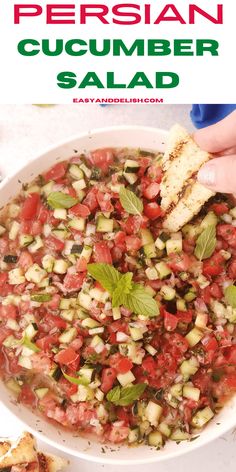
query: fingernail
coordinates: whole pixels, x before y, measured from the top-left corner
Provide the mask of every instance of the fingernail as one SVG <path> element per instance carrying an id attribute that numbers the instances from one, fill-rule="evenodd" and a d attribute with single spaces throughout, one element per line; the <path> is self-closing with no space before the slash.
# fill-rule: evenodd
<path id="1" fill-rule="evenodd" d="M 211 164 L 206 164 L 199 170 L 198 175 L 198 180 L 201 184 L 205 185 L 210 186 L 214 185 L 216 181 L 216 173 L 215 166 Z"/>

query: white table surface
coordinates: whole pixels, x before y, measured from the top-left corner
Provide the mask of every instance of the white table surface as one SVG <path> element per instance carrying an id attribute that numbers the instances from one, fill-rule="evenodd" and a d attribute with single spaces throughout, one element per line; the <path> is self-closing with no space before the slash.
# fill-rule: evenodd
<path id="1" fill-rule="evenodd" d="M 46 147 L 77 133 L 104 126 L 128 124 L 136 125 L 155 126 L 162 128 L 168 128 L 177 121 L 192 131 L 193 128 L 189 118 L 189 105 L 165 105 L 111 106 L 103 108 L 95 105 L 62 105 L 49 108 L 41 108 L 28 105 L 0 105 L 0 172 L 3 176 L 19 167 L 29 159 L 43 151 Z M 184 471 L 199 472 L 235 472 L 236 462 L 236 436 L 233 432 L 229 433 L 208 445 L 180 458 L 148 466 L 149 472 L 180 472 Z M 70 465 L 67 472 L 120 472 L 120 466 L 104 465 L 95 464 L 70 457 Z M 18 436 L 22 430 L 21 424 L 0 404 L 0 436 Z M 130 472 L 135 469 L 130 466 L 122 466 L 123 472 Z M 52 448 L 40 443 L 41 448 L 56 453 Z M 135 467 L 136 472 L 143 472 L 145 466 Z"/>

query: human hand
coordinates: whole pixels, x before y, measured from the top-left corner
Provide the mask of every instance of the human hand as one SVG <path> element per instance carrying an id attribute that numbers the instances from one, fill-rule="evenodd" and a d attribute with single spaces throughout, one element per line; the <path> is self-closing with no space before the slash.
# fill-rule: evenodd
<path id="1" fill-rule="evenodd" d="M 216 124 L 203 129 L 199 130 L 194 133 L 194 139 L 201 148 L 211 153 L 217 156 L 204 165 L 202 167 L 198 173 L 198 181 L 202 184 L 214 191 L 218 192 L 231 193 L 236 194 L 236 110 L 224 119 Z"/>

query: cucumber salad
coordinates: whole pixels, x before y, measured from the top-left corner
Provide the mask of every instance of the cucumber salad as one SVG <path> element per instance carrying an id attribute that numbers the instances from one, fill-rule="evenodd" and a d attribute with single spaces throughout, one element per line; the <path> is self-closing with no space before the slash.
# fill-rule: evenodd
<path id="1" fill-rule="evenodd" d="M 95 434 L 102 442 L 135 444 L 144 443 L 159 449 L 169 440 L 175 441 L 192 440 L 236 391 L 236 233 L 236 208 L 230 200 L 219 194 L 209 201 L 194 220 L 177 233 L 166 232 L 162 225 L 164 215 L 160 207 L 161 154 L 142 150 L 105 148 L 81 155 L 77 153 L 67 161 L 59 162 L 32 182 L 23 186 L 20 194 L 1 211 L 0 222 L 0 361 L 1 377 L 20 403 L 27 405 L 50 421 L 81 434 Z"/>

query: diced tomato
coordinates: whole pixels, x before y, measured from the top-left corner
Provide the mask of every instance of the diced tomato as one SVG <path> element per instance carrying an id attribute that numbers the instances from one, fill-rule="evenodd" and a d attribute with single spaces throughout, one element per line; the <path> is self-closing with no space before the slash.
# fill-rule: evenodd
<path id="1" fill-rule="evenodd" d="M 148 168 L 147 173 L 148 177 L 156 181 L 154 182 L 160 183 L 162 179 L 162 168 L 153 164 Z"/>
<path id="2" fill-rule="evenodd" d="M 193 314 L 192 310 L 188 310 L 184 311 L 178 311 L 175 316 L 178 318 L 178 322 L 181 322 L 189 324 L 192 320 Z"/>
<path id="3" fill-rule="evenodd" d="M 221 254 L 220 252 L 213 254 L 213 256 L 203 262 L 203 274 L 206 276 L 216 276 L 222 273 L 223 269 L 224 271 L 225 260 Z"/>
<path id="4" fill-rule="evenodd" d="M 87 194 L 84 199 L 83 201 L 83 205 L 87 206 L 90 210 L 92 212 L 96 209 L 98 208 L 97 195 L 97 189 L 93 187 Z"/>
<path id="5" fill-rule="evenodd" d="M 197 372 L 192 378 L 193 383 L 195 387 L 199 388 L 202 394 L 204 394 L 209 391 L 210 385 L 210 373 L 208 373 L 203 369 L 200 368 Z"/>
<path id="6" fill-rule="evenodd" d="M 66 289 L 69 291 L 75 291 L 79 290 L 82 286 L 85 278 L 85 273 L 82 273 L 70 274 L 68 272 L 64 278 L 63 284 L 65 289 Z"/>
<path id="7" fill-rule="evenodd" d="M 100 387 L 103 392 L 106 393 L 110 390 L 112 389 L 115 379 L 116 381 L 117 374 L 116 370 L 114 368 L 110 368 L 104 368 L 102 371 L 101 383 L 101 387 Z"/>
<path id="8" fill-rule="evenodd" d="M 113 443 L 115 443 L 115 444 L 123 442 L 128 436 L 130 429 L 127 427 L 125 426 L 121 426 L 119 423 L 117 426 L 113 424 L 109 433 L 108 435 L 107 433 L 107 439 Z"/>
<path id="9" fill-rule="evenodd" d="M 151 377 L 156 375 L 156 371 L 157 367 L 156 363 L 153 357 L 149 356 L 147 356 L 143 361 L 142 363 L 142 367 L 146 374 L 146 375 L 151 376 Z"/>
<path id="10" fill-rule="evenodd" d="M 46 182 L 51 181 L 49 180 L 57 181 L 63 177 L 65 175 L 67 167 L 65 163 L 57 163 L 57 164 L 53 166 L 50 170 L 43 174 L 43 176 Z"/>
<path id="11" fill-rule="evenodd" d="M 215 203 L 210 206 L 209 210 L 213 210 L 216 215 L 219 216 L 224 215 L 222 214 L 228 213 L 229 209 L 228 205 L 225 203 Z"/>
<path id="12" fill-rule="evenodd" d="M 88 206 L 87 206 L 83 204 L 79 203 L 77 204 L 71 208 L 70 207 L 69 213 L 73 214 L 74 215 L 79 217 L 86 218 L 90 215 L 91 212 Z"/>
<path id="13" fill-rule="evenodd" d="M 97 200 L 102 211 L 106 212 L 110 212 L 113 211 L 114 208 L 110 201 L 112 196 L 106 192 L 106 193 L 99 191 L 97 193 Z"/>
<path id="14" fill-rule="evenodd" d="M 174 315 L 165 310 L 164 311 L 164 326 L 167 331 L 174 331 L 176 329 L 178 322 L 178 318 Z"/>
<path id="15" fill-rule="evenodd" d="M 48 236 L 44 241 L 47 248 L 52 250 L 53 251 L 58 252 L 62 252 L 64 248 L 65 244 L 65 242 L 56 238 L 53 236 Z"/>
<path id="16" fill-rule="evenodd" d="M 188 271 L 191 265 L 191 260 L 189 256 L 183 252 L 181 253 L 174 253 L 170 254 L 169 259 L 167 262 L 168 266 L 175 272 L 177 272 Z"/>
<path id="17" fill-rule="evenodd" d="M 129 235 L 135 235 L 140 229 L 142 221 L 141 217 L 137 216 L 129 216 L 127 220 L 124 222 L 120 222 L 120 224 L 123 230 Z"/>
<path id="18" fill-rule="evenodd" d="M 88 264 L 86 259 L 84 257 L 80 257 L 77 261 L 76 264 L 76 268 L 77 272 L 86 272 L 87 270 L 87 264 Z"/>
<path id="19" fill-rule="evenodd" d="M 204 349 L 208 352 L 212 351 L 215 352 L 218 348 L 218 343 L 215 337 L 210 335 L 206 335 L 201 341 L 202 345 L 203 343 Z"/>
<path id="20" fill-rule="evenodd" d="M 230 389 L 236 389 L 236 377 L 235 373 L 230 374 L 226 375 L 225 381 L 227 385 Z"/>
<path id="21" fill-rule="evenodd" d="M 126 235 L 124 231 L 118 231 L 115 235 L 114 239 L 115 245 L 115 247 L 118 247 L 123 253 L 126 249 L 126 245 L 125 243 L 126 237 Z"/>
<path id="22" fill-rule="evenodd" d="M 228 268 L 228 272 L 229 278 L 233 280 L 236 279 L 236 259 L 233 259 L 230 263 Z"/>
<path id="23" fill-rule="evenodd" d="M 126 245 L 127 251 L 132 251 L 136 252 L 137 251 L 141 248 L 142 244 L 141 239 L 139 237 L 133 236 L 127 236 L 126 239 Z"/>
<path id="24" fill-rule="evenodd" d="M 56 328 L 65 330 L 67 326 L 67 325 L 66 321 L 61 318 L 61 317 L 47 313 L 43 318 L 41 322 L 40 323 L 40 327 L 44 330 L 42 331 L 48 332 L 52 329 L 56 327 Z"/>
<path id="25" fill-rule="evenodd" d="M 22 367 L 18 364 L 18 360 L 19 360 L 18 356 L 11 357 L 13 356 L 8 356 L 7 361 L 7 367 L 8 371 L 12 374 L 18 374 L 22 371 Z"/>
<path id="26" fill-rule="evenodd" d="M 42 204 L 40 205 L 39 206 L 38 214 L 37 219 L 43 224 L 45 224 L 47 221 L 50 214 L 50 211 Z"/>
<path id="27" fill-rule="evenodd" d="M 229 347 L 224 350 L 224 356 L 227 361 L 227 363 L 236 365 L 236 345 L 232 345 L 234 346 Z"/>
<path id="28" fill-rule="evenodd" d="M 24 220 L 31 220 L 35 218 L 36 218 L 39 204 L 40 202 L 40 195 L 37 193 L 33 193 L 29 194 L 25 200 L 24 200 L 21 212 L 21 218 Z"/>
<path id="29" fill-rule="evenodd" d="M 0 326 L 0 346 L 1 346 L 3 342 L 6 338 L 12 334 L 12 330 L 6 327 L 2 326 L 1 328 Z"/>
<path id="30" fill-rule="evenodd" d="M 35 394 L 34 393 L 31 388 L 28 384 L 24 383 L 21 388 L 21 391 L 18 397 L 18 401 L 19 401 L 27 405 L 32 406 L 35 404 L 36 400 Z"/>
<path id="31" fill-rule="evenodd" d="M 36 340 L 36 344 L 42 351 L 46 351 L 50 349 L 54 345 L 58 345 L 59 343 L 59 335 L 57 334 L 53 334 L 55 335 L 47 335 L 41 338 Z"/>
<path id="32" fill-rule="evenodd" d="M 110 362 L 110 366 L 116 369 L 116 371 L 120 374 L 124 374 L 130 370 L 132 369 L 133 365 L 132 361 L 118 353 L 111 355 L 109 360 Z"/>
<path id="33" fill-rule="evenodd" d="M 73 384 L 68 381 L 67 381 L 65 377 L 61 376 L 61 377 L 58 382 L 59 387 L 60 387 L 67 397 L 69 397 L 77 393 L 78 387 L 76 384 Z"/>
<path id="34" fill-rule="evenodd" d="M 159 194 L 160 190 L 160 185 L 156 182 L 152 182 L 146 187 L 143 193 L 144 197 L 148 199 L 148 200 L 152 200 Z"/>
<path id="35" fill-rule="evenodd" d="M 17 307 L 12 304 L 8 304 L 10 305 L 0 305 L 0 318 L 3 320 L 12 319 L 16 319 L 18 312 Z"/>
<path id="36" fill-rule="evenodd" d="M 108 148 L 103 148 L 105 149 L 99 149 L 92 152 L 91 153 L 89 157 L 89 160 L 92 165 L 100 169 L 103 173 L 105 175 L 107 174 L 111 165 L 113 164 L 114 158 L 113 150 Z"/>
<path id="37" fill-rule="evenodd" d="M 229 224 L 223 224 L 217 226 L 217 235 L 223 238 L 231 247 L 236 248 L 236 227 L 233 226 Z"/>
<path id="38" fill-rule="evenodd" d="M 162 212 L 160 205 L 159 205 L 155 202 L 151 202 L 144 205 L 144 213 L 149 219 L 154 220 L 159 217 L 161 216 Z"/>
<path id="39" fill-rule="evenodd" d="M 111 252 L 106 242 L 105 241 L 101 241 L 94 244 L 94 258 L 95 262 L 99 263 L 103 263 L 112 264 L 112 259 Z"/>
<path id="40" fill-rule="evenodd" d="M 71 364 L 73 364 L 73 369 L 71 370 L 77 370 L 79 366 L 80 360 L 80 354 L 76 353 L 71 347 L 69 347 L 66 349 L 61 350 L 58 354 L 55 355 L 54 360 L 61 365 L 65 365 L 72 369 Z"/>

